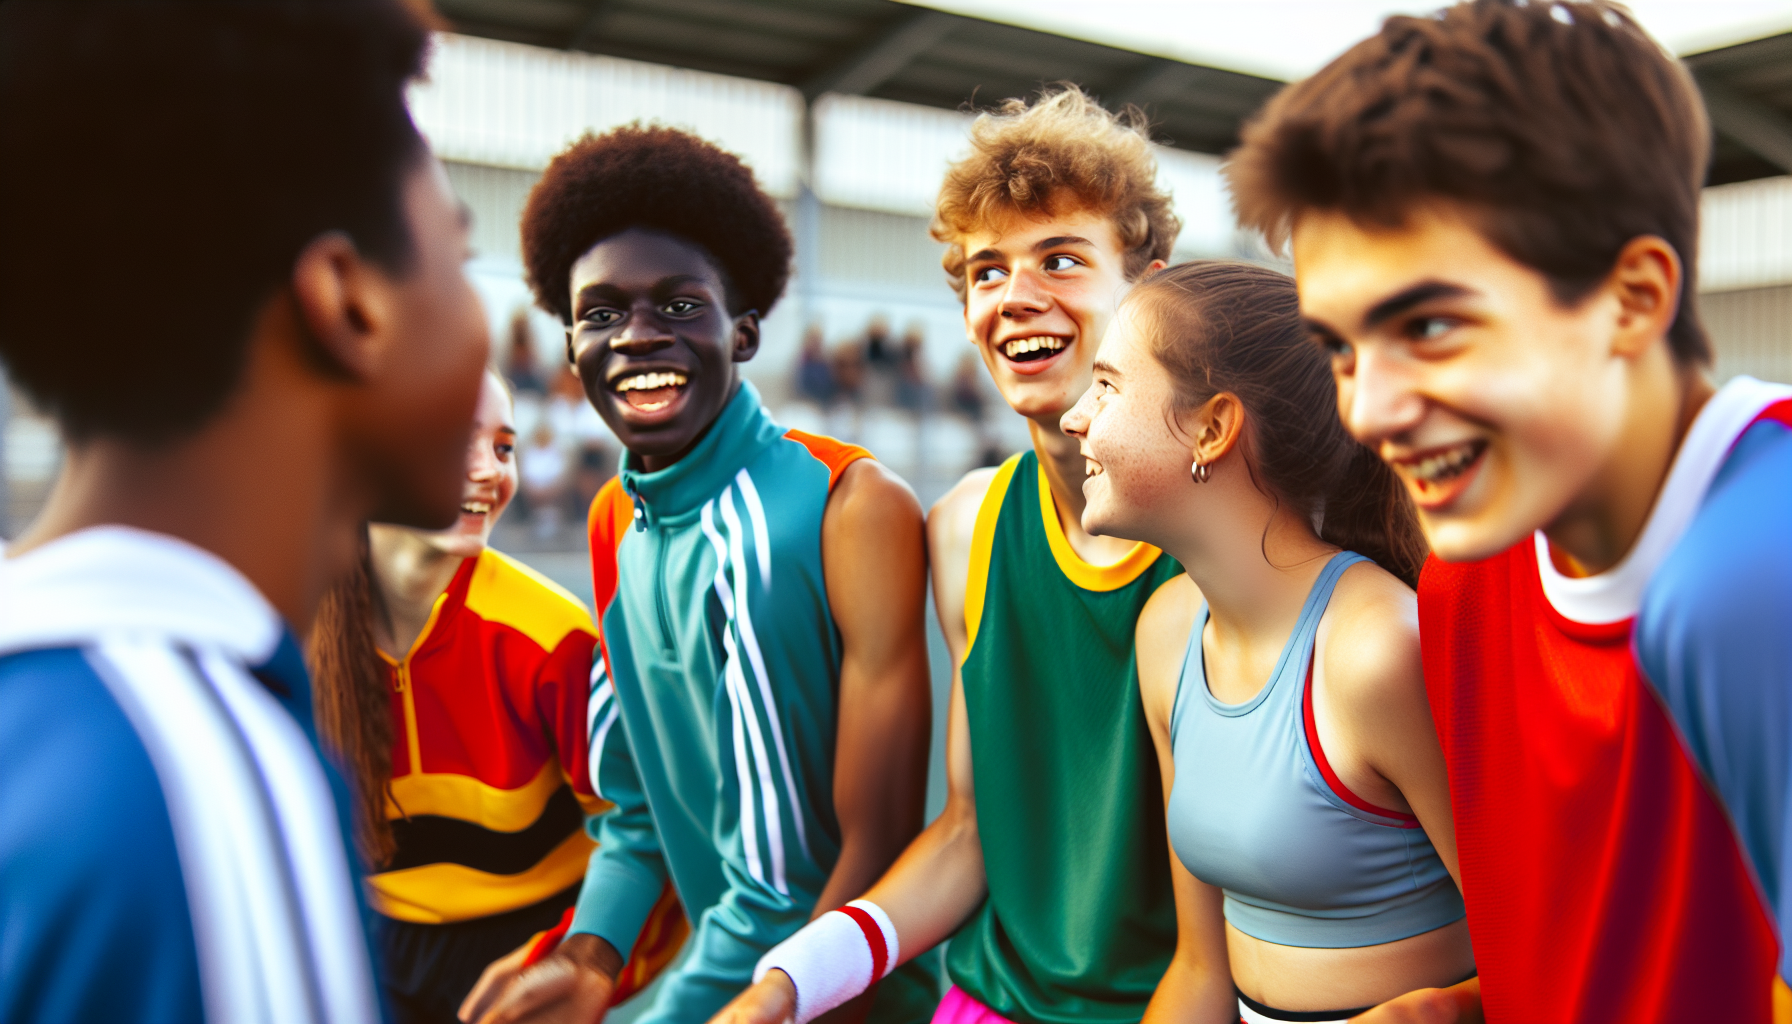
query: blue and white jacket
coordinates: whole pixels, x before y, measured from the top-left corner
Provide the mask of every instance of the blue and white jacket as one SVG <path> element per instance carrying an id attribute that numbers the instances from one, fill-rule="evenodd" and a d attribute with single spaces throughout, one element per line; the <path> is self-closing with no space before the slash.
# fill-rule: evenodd
<path id="1" fill-rule="evenodd" d="M 86 529 L 0 563 L 0 943 L 0 1021 L 364 1022 L 381 1018 L 344 830 L 345 795 L 319 759 L 312 725 L 310 683 L 293 637 L 269 603 L 240 573 L 214 555 L 174 538 L 120 527 Z"/>

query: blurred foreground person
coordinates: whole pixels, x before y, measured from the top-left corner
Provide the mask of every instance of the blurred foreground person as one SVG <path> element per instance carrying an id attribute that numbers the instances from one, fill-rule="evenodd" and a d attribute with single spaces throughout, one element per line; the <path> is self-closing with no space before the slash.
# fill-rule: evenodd
<path id="1" fill-rule="evenodd" d="M 1096 346 L 1130 284 L 1163 266 L 1179 230 L 1142 125 L 1112 115 L 1079 89 L 1051 89 L 1032 104 L 1013 99 L 974 122 L 972 155 L 947 170 L 933 230 L 949 246 L 943 262 L 964 305 L 966 330 L 1002 396 L 1028 420 L 1033 447 L 996 468 L 970 472 L 929 513 L 928 529 L 936 609 L 956 669 L 947 737 L 947 807 L 854 908 L 864 915 L 829 914 L 762 960 L 759 982 L 720 1017 L 730 1024 L 779 1024 L 792 1015 L 805 1022 L 861 991 L 885 971 L 950 939 L 945 961 L 953 984 L 934 1019 L 941 1024 L 1121 1024 L 1140 1020 L 1177 944 L 1177 924 L 1156 761 L 1139 700 L 1132 648 L 1138 613 L 1160 587 L 1181 575 L 1180 565 L 1148 544 L 1092 536 L 1082 529 L 1084 458 L 1058 424 L 1089 386 Z"/>
<path id="2" fill-rule="evenodd" d="M 0 563 L 0 1020 L 31 1021 L 367 1022 L 381 1016 L 345 836 L 346 793 L 316 755 L 310 683 L 293 632 L 308 629 L 321 594 L 353 563 L 361 523 L 371 518 L 437 529 L 454 521 L 470 424 L 488 348 L 485 320 L 465 274 L 466 220 L 405 109 L 403 87 L 422 68 L 428 30 L 400 0 L 103 3 L 12 0 L 0 11 L 0 354 L 16 382 L 60 423 L 67 460 L 49 504 Z M 71 312 L 88 323 L 77 341 L 65 330 Z"/>
<path id="3" fill-rule="evenodd" d="M 1773 919 L 1789 922 L 1787 805 L 1792 749 L 1792 388 L 1740 377 L 1714 390 L 1694 291 L 1699 201 L 1712 138 L 1694 79 L 1615 3 L 1476 1 L 1424 18 L 1397 17 L 1318 74 L 1281 94 L 1249 130 L 1228 171 L 1246 224 L 1291 241 L 1303 314 L 1331 357 L 1344 424 L 1406 481 L 1434 554 L 1417 588 L 1426 683 L 1449 771 L 1463 887 L 1489 1021 L 1767 1021 L 1792 1001 L 1776 974 L 1792 951 Z M 1417 993 L 1370 1015 L 1378 1021 L 1455 1018 L 1457 993 Z"/>
<path id="4" fill-rule="evenodd" d="M 1092 388 L 1062 422 L 1088 459 L 1083 524 L 1094 534 L 1141 538 L 1174 555 L 1187 574 L 1158 590 L 1139 617 L 1137 653 L 1142 700 L 1165 783 L 1168 833 L 1176 858 L 1179 949 L 1151 1004 L 1148 1021 L 1343 1021 L 1404 992 L 1452 986 L 1474 973 L 1469 930 L 1458 885 L 1448 786 L 1424 688 L 1413 589 L 1426 551 L 1399 478 L 1339 424 L 1328 358 L 1305 334 L 1293 280 L 1273 270 L 1238 263 L 1198 261 L 1163 270 L 1133 291 L 1100 345 Z"/>
<path id="5" fill-rule="evenodd" d="M 528 201 L 522 230 L 526 265 L 539 302 L 568 324 L 568 353 L 589 399 L 627 450 L 621 475 L 602 489 L 590 510 L 591 552 L 603 643 L 590 697 L 592 784 L 615 807 L 595 823 L 598 842 L 568 936 L 542 963 L 524 970 L 522 950 L 494 964 L 462 1010 L 466 1020 L 592 1023 L 602 1017 L 629 951 L 670 879 L 694 925 L 689 948 L 639 1020 L 701 1022 L 749 984 L 760 956 L 811 920 L 861 894 L 921 828 L 931 701 L 923 617 L 927 563 L 920 509 L 908 487 L 859 448 L 778 426 L 737 368 L 758 352 L 761 318 L 777 303 L 788 279 L 791 243 L 780 212 L 739 159 L 692 135 L 668 129 L 625 128 L 581 140 L 554 159 Z M 931 965 L 916 964 L 888 978 L 869 1002 L 870 1021 L 926 1021 L 939 997 Z"/>
<path id="6" fill-rule="evenodd" d="M 510 398 L 496 372 L 488 374 L 477 410 L 458 521 L 446 531 L 423 531 L 381 524 L 369 526 L 368 558 L 322 602 L 310 639 L 319 733 L 344 770 L 355 797 L 356 840 L 372 873 L 367 885 L 380 922 L 383 981 L 397 1022 L 448 1024 L 486 965 L 534 935 L 552 929 L 574 902 L 593 845 L 583 832 L 584 815 L 599 811 L 586 764 L 586 690 L 596 639 L 589 612 L 575 597 L 522 564 L 486 546 L 491 531 L 516 492 L 517 472 Z M 663 899 L 614 998 L 625 999 L 675 952 L 686 931 L 674 900 Z"/>

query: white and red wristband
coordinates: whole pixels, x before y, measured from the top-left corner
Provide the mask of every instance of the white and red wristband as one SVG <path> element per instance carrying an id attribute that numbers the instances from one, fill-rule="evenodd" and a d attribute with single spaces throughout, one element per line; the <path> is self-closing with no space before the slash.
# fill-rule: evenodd
<path id="1" fill-rule="evenodd" d="M 804 1024 L 864 993 L 893 970 L 900 957 L 898 934 L 886 913 L 871 901 L 860 899 L 821 916 L 769 951 L 759 961 L 752 977 L 756 984 L 772 969 L 781 970 L 790 977 L 797 994 L 795 1024 Z"/>

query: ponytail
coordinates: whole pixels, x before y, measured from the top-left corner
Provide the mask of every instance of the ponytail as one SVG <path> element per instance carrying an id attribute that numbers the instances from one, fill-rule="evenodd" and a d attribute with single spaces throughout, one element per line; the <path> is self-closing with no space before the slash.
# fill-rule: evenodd
<path id="1" fill-rule="evenodd" d="M 374 579 L 369 541 L 363 527 L 360 554 L 352 570 L 324 595 L 307 648 L 314 677 L 314 713 L 321 742 L 346 780 L 352 795 L 356 847 L 369 871 L 389 863 L 397 846 L 385 811 L 392 772 L 393 725 L 388 676 L 374 637 L 374 617 L 385 613 Z"/>
<path id="2" fill-rule="evenodd" d="M 1180 408 L 1196 409 L 1218 393 L 1233 393 L 1247 412 L 1240 452 L 1258 488 L 1313 522 L 1320 539 L 1367 556 L 1413 587 L 1428 551 L 1406 490 L 1394 473 L 1374 452 L 1355 441 L 1342 426 L 1328 357 L 1311 339 L 1300 315 L 1294 281 L 1285 275 L 1256 265 L 1230 261 L 1192 261 L 1165 269 L 1139 284 L 1128 298 L 1152 333 L 1152 353 L 1170 375 Z"/>

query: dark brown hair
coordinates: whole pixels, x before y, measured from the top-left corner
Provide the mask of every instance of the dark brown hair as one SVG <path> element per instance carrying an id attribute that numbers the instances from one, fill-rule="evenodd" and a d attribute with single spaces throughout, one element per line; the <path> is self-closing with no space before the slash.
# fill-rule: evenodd
<path id="1" fill-rule="evenodd" d="M 687 131 L 634 124 L 599 135 L 588 133 L 553 159 L 528 198 L 521 225 L 523 259 L 530 285 L 540 306 L 571 324 L 570 272 L 574 264 L 598 242 L 634 227 L 656 229 L 703 246 L 723 275 L 732 315 L 753 310 L 767 316 L 785 291 L 794 246 L 781 213 L 740 158 Z"/>
<path id="2" fill-rule="evenodd" d="M 1232 393 L 1247 413 L 1239 449 L 1258 488 L 1317 524 L 1318 535 L 1327 542 L 1367 556 L 1413 587 L 1428 550 L 1404 486 L 1375 452 L 1355 441 L 1343 428 L 1336 405 L 1336 387 L 1327 355 L 1313 342 L 1300 316 L 1293 279 L 1271 269 L 1235 261 L 1192 261 L 1157 272 L 1133 290 L 1124 304 L 1142 314 L 1139 324 L 1149 333 L 1153 355 L 1170 375 L 1179 409 L 1195 409 L 1219 393 Z"/>
<path id="3" fill-rule="evenodd" d="M 1700 94 L 1686 69 L 1646 34 L 1623 7 L 1605 0 L 1538 2 L 1471 0 L 1427 17 L 1390 17 L 1380 30 L 1310 78 L 1282 90 L 1248 126 L 1226 169 L 1241 221 L 1281 245 L 1303 210 L 1338 211 L 1365 225 L 1399 226 L 1409 211 L 1430 200 L 1458 204 L 1492 245 L 1547 278 L 1558 303 L 1572 306 L 1608 276 L 1622 247 L 1638 236 L 1657 235 L 1674 247 L 1685 269 L 1677 314 L 1667 340 L 1681 364 L 1706 364 L 1712 356 L 1695 305 L 1699 194 L 1709 158 L 1710 134 Z"/>
<path id="4" fill-rule="evenodd" d="M 960 239 L 998 217 L 1014 213 L 1047 217 L 1083 209 L 1111 218 L 1125 250 L 1123 272 L 1126 280 L 1136 280 L 1154 260 L 1168 259 L 1181 226 L 1168 195 L 1156 185 L 1157 168 L 1143 112 L 1132 106 L 1115 115 L 1075 85 L 1063 83 L 1045 89 L 1033 104 L 1014 97 L 979 115 L 970 127 L 971 154 L 949 167 L 938 197 L 931 233 L 936 240 L 950 244 L 941 262 L 959 299 L 964 301 L 966 256 Z"/>
<path id="5" fill-rule="evenodd" d="M 217 415 L 239 384 L 257 312 L 290 280 L 300 250 L 325 232 L 344 231 L 363 255 L 398 274 L 409 273 L 415 254 L 402 191 L 427 150 L 407 111 L 404 89 L 423 69 L 430 40 L 427 4 L 385 0 L 165 0 L 151 4 L 10 0 L 0 4 L 0 295 L 0 358 L 25 392 L 54 416 L 71 442 L 107 436 L 156 447 L 189 435 Z M 124 273 L 105 273 L 105 300 L 96 307 L 93 269 L 103 249 L 107 253 L 145 254 Z"/>
<path id="6" fill-rule="evenodd" d="M 308 646 L 310 666 L 313 673 L 314 715 L 320 739 L 346 780 L 353 796 L 356 846 L 369 870 L 377 870 L 391 860 L 396 842 L 385 811 L 392 775 L 394 729 L 388 676 L 374 637 L 375 616 L 385 615 L 373 573 L 370 545 L 363 529 L 360 556 L 352 571 L 327 592 L 319 607 Z"/>

